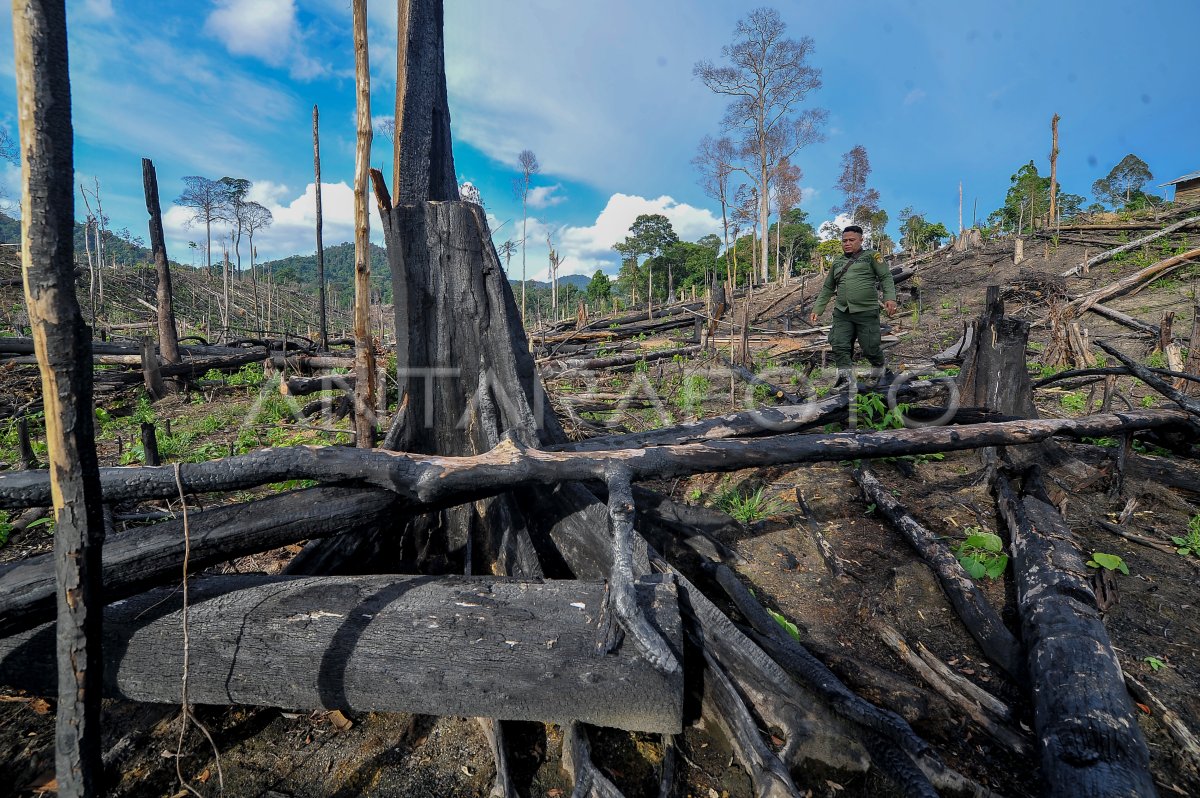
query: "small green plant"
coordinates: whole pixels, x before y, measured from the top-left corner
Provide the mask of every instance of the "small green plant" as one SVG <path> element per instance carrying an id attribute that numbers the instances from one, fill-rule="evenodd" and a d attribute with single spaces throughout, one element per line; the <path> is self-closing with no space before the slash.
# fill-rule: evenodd
<path id="1" fill-rule="evenodd" d="M 1172 536 L 1171 540 L 1178 548 L 1176 549 L 1177 553 L 1183 556 L 1200 556 L 1200 513 L 1191 517 L 1188 523 L 1187 531 L 1184 536 Z"/>
<path id="2" fill-rule="evenodd" d="M 1156 656 L 1152 656 L 1143 657 L 1143 661 L 1149 666 L 1152 671 L 1157 671 L 1166 666 L 1166 664 L 1163 660 Z"/>
<path id="3" fill-rule="evenodd" d="M 8 511 L 0 511 L 0 546 L 4 546 L 7 542 L 12 530 L 12 526 Z"/>
<path id="4" fill-rule="evenodd" d="M 1003 575 L 1008 563 L 1008 556 L 1003 553 L 1003 543 L 998 535 L 984 531 L 980 526 L 969 526 L 964 529 L 968 536 L 953 549 L 958 561 L 973 579 L 991 578 L 996 579 Z"/>
<path id="5" fill-rule="evenodd" d="M 51 516 L 46 516 L 30 523 L 26 528 L 27 531 L 41 527 L 45 527 L 46 534 L 53 534 L 55 522 L 54 518 Z"/>
<path id="6" fill-rule="evenodd" d="M 785 509 L 784 505 L 776 498 L 766 496 L 764 488 L 760 487 L 749 493 L 744 493 L 738 488 L 731 486 L 721 490 L 713 500 L 715 506 L 743 524 L 749 524 L 781 514 Z"/>
<path id="7" fill-rule="evenodd" d="M 1155 397 L 1149 394 L 1142 397 L 1140 401 L 1140 405 L 1144 408 L 1152 408 L 1156 403 Z"/>
<path id="8" fill-rule="evenodd" d="M 941 300 L 940 306 L 942 310 L 947 310 L 953 309 L 954 305 L 953 301 L 949 298 L 945 298 Z"/>
<path id="9" fill-rule="evenodd" d="M 1092 557 L 1086 562 L 1087 566 L 1094 568 L 1101 568 L 1111 571 L 1116 570 L 1128 576 L 1130 572 L 1126 563 L 1120 556 L 1101 552 L 1093 552 Z"/>
<path id="10" fill-rule="evenodd" d="M 799 643 L 800 639 L 799 629 L 796 624 L 792 622 L 780 613 L 767 608 L 768 614 L 795 640 Z"/>
<path id="11" fill-rule="evenodd" d="M 1062 407 L 1070 412 L 1076 413 L 1080 413 L 1084 411 L 1086 407 L 1086 398 L 1081 392 L 1071 391 L 1063 394 L 1060 398 L 1060 403 Z"/>
<path id="12" fill-rule="evenodd" d="M 1118 442 L 1115 438 L 1109 437 L 1103 437 L 1095 438 L 1085 436 L 1081 438 L 1081 442 L 1107 448 L 1113 448 L 1117 446 Z"/>
<path id="13" fill-rule="evenodd" d="M 695 488 L 688 492 L 688 501 L 695 503 L 699 503 L 703 497 L 703 491 L 699 488 Z"/>
<path id="14" fill-rule="evenodd" d="M 649 372 L 649 365 L 645 358 L 637 361 L 634 365 L 634 373 L 644 374 Z"/>
<path id="15" fill-rule="evenodd" d="M 1146 363 L 1149 367 L 1163 369 L 1167 368 L 1168 363 L 1164 353 L 1161 349 L 1157 349 L 1147 357 Z"/>

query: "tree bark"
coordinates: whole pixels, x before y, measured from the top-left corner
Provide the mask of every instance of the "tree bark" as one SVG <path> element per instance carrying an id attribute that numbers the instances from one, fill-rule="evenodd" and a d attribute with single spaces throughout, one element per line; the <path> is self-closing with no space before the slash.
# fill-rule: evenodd
<path id="1" fill-rule="evenodd" d="M 1058 140 L 1058 125 L 1061 118 L 1056 112 L 1052 118 L 1052 148 L 1050 154 L 1050 174 L 1049 178 L 1050 184 L 1049 189 L 1050 193 L 1048 217 L 1048 228 L 1055 227 L 1057 220 L 1057 161 L 1059 153 Z M 960 190 L 960 217 L 961 215 L 961 188 Z"/>
<path id="2" fill-rule="evenodd" d="M 355 295 L 354 326 L 355 348 L 355 444 L 360 448 L 372 448 L 375 443 L 375 368 L 369 319 L 371 290 L 370 285 L 371 261 L 367 199 L 372 131 L 370 107 L 370 81 L 367 39 L 366 0 L 352 0 L 356 78 L 357 112 L 357 137 L 354 190 L 355 238 Z"/>
<path id="3" fill-rule="evenodd" d="M 151 160 L 143 157 L 142 164 L 144 192 L 149 216 L 149 237 L 157 275 L 157 291 L 159 352 L 166 363 L 179 363 L 181 359 L 178 347 L 175 315 L 173 311 L 172 284 L 163 230 L 156 172 Z"/>
<path id="4" fill-rule="evenodd" d="M 325 288 L 322 217 L 321 173 L 319 139 L 319 115 L 318 106 L 314 104 L 313 113 L 313 131 L 315 206 L 316 256 L 316 272 L 318 299 L 319 331 L 319 348 L 326 351 L 329 347 L 326 306 L 326 292 Z M 268 287 L 268 298 L 270 298 L 270 287 Z"/>
<path id="5" fill-rule="evenodd" d="M 20 140 L 22 147 L 22 256 L 26 304 L 40 368 L 55 516 L 55 565 L 57 581 L 57 634 L 50 630 L 42 671 L 55 672 L 52 663 L 57 659 L 56 775 L 59 796 L 92 796 L 101 788 L 100 713 L 102 662 L 100 647 L 102 590 L 100 561 L 104 532 L 94 438 L 89 334 L 75 296 L 73 252 L 74 216 L 72 130 L 65 3 L 61 0 L 14 0 L 12 13 Z"/>
<path id="6" fill-rule="evenodd" d="M 471 577 L 388 576 L 275 578 L 253 575 L 195 578 L 189 586 L 190 665 L 188 691 L 191 699 L 201 704 L 247 704 L 288 708 L 330 708 L 546 721 L 574 718 L 609 727 L 668 734 L 682 731 L 682 674 L 661 674 L 628 642 L 607 655 L 596 655 L 596 643 L 604 632 L 605 584 L 598 582 Z M 109 667 L 105 685 L 109 696 L 154 703 L 177 701 L 182 664 L 181 616 L 179 592 L 169 586 L 132 597 L 106 609 L 105 646 Z M 44 626 L 0 641 L 0 683 L 37 692 L 53 689 L 53 670 L 49 668 L 53 628 Z M 635 599 L 654 629 L 678 648 L 682 641 L 675 585 L 667 578 L 638 582 Z"/>
<path id="7" fill-rule="evenodd" d="M 218 563 L 311 539 L 323 538 L 368 529 L 394 519 L 400 511 L 397 498 L 390 492 L 369 488 L 317 487 L 278 495 L 252 502 L 189 512 L 189 572 L 195 573 Z M 103 559 L 105 598 L 110 603 L 177 579 L 184 560 L 183 520 L 168 520 L 154 525 L 129 529 L 110 536 L 104 544 Z M 52 620 L 54 611 L 54 574 L 52 556 L 45 553 L 0 566 L 0 637 Z"/>
<path id="8" fill-rule="evenodd" d="M 1010 531 L 1014 574 L 1030 681 L 1033 687 L 1034 726 L 1041 751 L 1042 772 L 1049 796 L 1153 796 L 1157 792 L 1149 768 L 1149 753 L 1124 684 L 1121 669 L 1101 619 L 1085 567 L 1070 530 L 1054 508 L 1034 496 L 1017 497 L 1005 476 L 998 475 L 993 484 L 999 509 Z"/>
<path id="9" fill-rule="evenodd" d="M 1029 322 L 1015 317 L 1005 316 L 998 286 L 988 286 L 984 312 L 976 322 L 971 347 L 967 351 L 959 377 L 960 401 L 965 405 L 981 407 L 1008 415 L 1037 419 L 1037 409 L 1033 402 L 1025 355 L 1028 342 Z"/>
<path id="10" fill-rule="evenodd" d="M 871 432 L 783 435 L 747 440 L 717 440 L 698 443 L 603 451 L 563 452 L 531 448 L 508 439 L 484 453 L 472 456 L 430 455 L 337 447 L 288 447 L 262 450 L 229 458 L 185 465 L 181 476 L 186 493 L 229 491 L 293 479 L 353 482 L 392 490 L 415 510 L 465 502 L 519 488 L 581 481 L 604 482 L 606 469 L 616 463 L 630 468 L 634 479 L 660 479 L 697 473 L 735 471 L 745 468 L 888 457 L 1035 443 L 1057 435 L 1096 437 L 1187 424 L 1188 414 L 1175 410 L 1150 409 L 1072 418 L 1040 419 Z M 105 502 L 177 496 L 174 467 L 110 467 L 100 470 Z M 49 478 L 42 472 L 0 473 L 0 508 L 47 506 L 51 499 Z M 482 434 L 496 416 L 486 417 L 473 426 Z"/>
<path id="11" fill-rule="evenodd" d="M 1193 323 L 1190 335 L 1189 352 L 1184 368 L 1185 372 L 1195 375 L 1200 375 L 1200 304 L 1193 306 Z M 1184 395 L 1192 397 L 1200 397 L 1200 382 L 1192 382 L 1182 387 Z M 1180 387 L 1177 380 L 1176 388 Z"/>

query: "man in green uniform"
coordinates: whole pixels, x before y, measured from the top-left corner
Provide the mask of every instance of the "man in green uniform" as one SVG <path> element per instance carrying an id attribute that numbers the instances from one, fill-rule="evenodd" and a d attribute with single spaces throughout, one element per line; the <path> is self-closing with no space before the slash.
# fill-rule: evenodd
<path id="1" fill-rule="evenodd" d="M 883 383 L 890 374 L 885 370 L 882 350 L 877 287 L 882 286 L 885 310 L 890 318 L 897 310 L 895 285 L 891 274 L 880 253 L 862 249 L 863 232 L 861 227 L 853 225 L 845 228 L 841 238 L 843 255 L 834 260 L 809 319 L 815 324 L 831 299 L 835 297 L 832 326 L 828 338 L 838 370 L 838 387 L 848 382 L 853 368 L 853 349 L 856 338 L 864 355 L 874 368 L 873 377 Z"/>

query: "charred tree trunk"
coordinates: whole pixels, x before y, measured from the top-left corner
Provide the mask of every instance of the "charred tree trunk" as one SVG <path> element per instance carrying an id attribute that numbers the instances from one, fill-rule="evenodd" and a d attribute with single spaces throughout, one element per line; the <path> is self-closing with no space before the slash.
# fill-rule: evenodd
<path id="1" fill-rule="evenodd" d="M 22 254 L 26 303 L 40 369 L 56 524 L 57 634 L 51 629 L 43 670 L 52 672 L 51 662 L 57 659 L 56 772 L 59 796 L 92 796 L 101 788 L 100 705 L 103 666 L 100 647 L 102 594 L 100 558 L 104 534 L 97 460 L 94 442 L 89 334 L 75 295 L 73 252 L 74 216 L 72 130 L 65 4 L 60 0 L 14 0 L 12 17 L 23 179 L 22 204 Z"/>
<path id="2" fill-rule="evenodd" d="M 319 139 L 319 116 L 318 105 L 313 106 L 313 137 L 315 189 L 316 273 L 318 297 L 319 335 L 319 345 L 321 350 L 328 350 L 328 336 L 322 231 L 321 173 Z M 268 304 L 270 307 L 270 285 L 268 285 Z"/>
<path id="3" fill-rule="evenodd" d="M 143 158 L 142 163 L 144 193 L 149 217 L 149 237 L 154 260 L 157 278 L 158 338 L 159 353 L 167 364 L 177 364 L 181 361 L 177 338 L 176 322 L 173 310 L 172 284 L 163 230 L 156 172 L 151 159 Z"/>
<path id="4" fill-rule="evenodd" d="M 1103 624 L 1082 558 L 1072 538 L 1072 533 L 1052 506 L 1033 495 L 1018 498 L 1004 475 L 998 475 L 993 484 L 1000 513 L 1009 528 L 1029 677 L 1033 690 L 1034 725 L 1041 751 L 1042 772 L 1049 796 L 1153 796 L 1157 792 L 1149 768 L 1149 754 L 1123 680 L 1122 671 Z"/>
<path id="5" fill-rule="evenodd" d="M 658 672 L 629 641 L 603 656 L 595 651 L 606 630 L 605 585 L 599 582 L 425 576 L 279 577 L 240 575 L 194 579 L 189 586 L 190 659 L 188 693 L 197 703 L 330 708 L 551 721 L 574 717 L 609 727 L 670 734 L 681 732 L 683 676 Z M 106 609 L 105 648 L 109 661 L 105 686 L 110 696 L 157 703 L 177 701 L 183 658 L 180 599 L 176 588 L 161 588 L 125 600 Z M 36 691 L 53 689 L 52 627 L 44 626 L 0 641 L 0 683 Z M 678 647 L 682 635 L 675 586 L 667 579 L 638 584 L 635 601 L 656 630 Z"/>
<path id="6" fill-rule="evenodd" d="M 966 351 L 959 379 L 961 401 L 964 405 L 981 407 L 1008 415 L 1037 419 L 1038 414 L 1032 399 L 1032 391 L 1026 364 L 1029 324 L 1021 319 L 1005 315 L 999 286 L 988 286 L 984 312 L 975 323 L 970 346 Z"/>

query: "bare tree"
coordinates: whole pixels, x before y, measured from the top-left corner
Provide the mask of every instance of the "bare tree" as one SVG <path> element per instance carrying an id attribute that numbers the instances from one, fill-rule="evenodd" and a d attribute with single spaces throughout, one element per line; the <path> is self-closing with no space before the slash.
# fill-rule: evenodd
<path id="1" fill-rule="evenodd" d="M 313 128 L 315 191 L 316 262 L 316 274 L 318 286 L 319 340 L 320 349 L 324 350 L 328 348 L 328 337 L 322 233 L 321 171 L 320 160 L 319 135 L 319 118 L 318 105 L 313 106 Z"/>
<path id="2" fill-rule="evenodd" d="M 357 127 L 355 167 L 355 294 L 354 327 L 356 384 L 354 393 L 356 445 L 361 448 L 374 447 L 375 369 L 369 326 L 370 292 L 370 249 L 367 198 L 372 130 L 370 111 L 370 86 L 366 12 L 366 0 L 352 0 L 353 36 L 354 43 Z"/>
<path id="3" fill-rule="evenodd" d="M 97 795 L 103 790 L 100 715 L 104 660 L 101 655 L 102 611 L 102 497 L 95 445 L 90 337 L 76 298 L 73 273 L 74 167 L 65 0 L 13 0 L 12 17 L 18 117 L 25 148 L 23 170 L 22 256 L 26 304 L 40 372 L 55 522 L 57 700 L 55 738 L 55 766 L 58 794 L 67 798 Z"/>
<path id="4" fill-rule="evenodd" d="M 785 157 L 780 160 L 776 166 L 773 178 L 774 182 L 777 212 L 776 235 L 776 262 L 779 279 L 790 277 L 791 269 L 791 257 L 790 252 L 786 266 L 781 258 L 781 237 L 785 214 L 800 204 L 802 197 L 799 181 L 802 179 L 803 173 L 800 167 L 792 164 L 789 158 Z"/>
<path id="5" fill-rule="evenodd" d="M 692 159 L 692 163 L 701 173 L 700 184 L 706 195 L 720 203 L 722 214 L 724 252 L 726 267 L 726 283 L 731 289 L 734 282 L 733 268 L 730 258 L 730 241 L 729 234 L 730 224 L 728 215 L 731 193 L 730 182 L 731 176 L 736 169 L 735 165 L 736 153 L 732 140 L 727 137 L 715 139 L 707 135 L 700 143 L 698 154 Z"/>
<path id="6" fill-rule="evenodd" d="M 211 253 L 211 227 L 213 222 L 225 219 L 228 205 L 227 187 L 219 181 L 199 176 L 185 176 L 183 179 L 185 187 L 181 195 L 174 200 L 174 204 L 192 209 L 193 213 L 188 224 L 201 223 L 205 224 L 206 236 L 205 247 L 208 273 L 211 275 L 213 268 Z"/>
<path id="7" fill-rule="evenodd" d="M 175 316 L 173 310 L 173 298 L 172 285 L 163 229 L 156 171 L 150 158 L 142 158 L 144 192 L 148 215 L 148 230 L 157 276 L 157 288 L 156 293 L 158 314 L 159 350 L 166 363 L 179 363 L 181 359 L 178 348 Z"/>
<path id="8" fill-rule="evenodd" d="M 843 194 L 843 202 L 833 207 L 832 212 L 847 215 L 854 224 L 870 226 L 871 216 L 879 210 L 879 194 L 877 190 L 868 187 L 867 183 L 871 170 L 867 150 L 861 145 L 856 145 L 842 157 L 842 171 L 836 185 L 837 190 Z"/>
<path id="9" fill-rule="evenodd" d="M 806 62 L 814 44 L 809 36 L 796 40 L 783 37 L 786 26 L 777 10 L 761 8 L 753 11 L 735 27 L 735 42 L 722 48 L 722 55 L 731 62 L 731 66 L 717 66 L 707 61 L 697 62 L 693 71 L 712 92 L 733 98 L 723 121 L 726 130 L 743 130 L 742 150 L 752 161 L 752 166 L 744 170 L 758 189 L 758 225 L 764 232 L 761 244 L 761 259 L 765 269 L 769 249 L 765 233 L 769 223 L 770 178 L 776 163 L 808 144 L 821 139 L 820 129 L 828 117 L 822 109 L 808 109 L 797 114 L 796 109 L 809 93 L 821 86 L 820 70 Z"/>
<path id="10" fill-rule="evenodd" d="M 12 138 L 7 128 L 0 127 L 0 159 L 15 165 L 19 163 L 19 150 L 17 142 Z"/>
<path id="11" fill-rule="evenodd" d="M 526 282 L 527 278 L 526 261 L 527 213 L 528 199 L 531 177 L 540 171 L 540 166 L 534 153 L 527 149 L 521 152 L 518 157 L 518 162 L 521 169 L 521 178 L 514 180 L 514 192 L 521 198 L 523 216 L 521 245 L 522 253 L 522 275 L 521 308 L 522 323 L 524 323 L 526 311 Z"/>
<path id="12" fill-rule="evenodd" d="M 249 180 L 242 178 L 234 178 L 226 176 L 220 179 L 219 183 L 224 187 L 225 194 L 224 219 L 231 223 L 237 276 L 239 280 L 244 279 L 240 258 L 240 240 L 244 230 L 245 220 L 246 197 L 252 184 Z"/>

